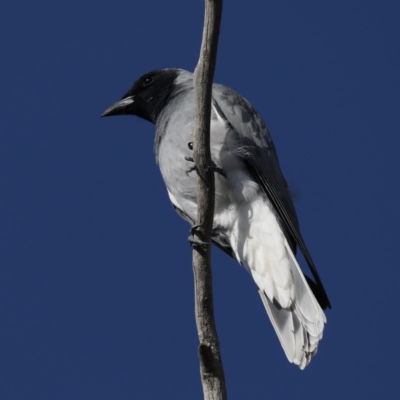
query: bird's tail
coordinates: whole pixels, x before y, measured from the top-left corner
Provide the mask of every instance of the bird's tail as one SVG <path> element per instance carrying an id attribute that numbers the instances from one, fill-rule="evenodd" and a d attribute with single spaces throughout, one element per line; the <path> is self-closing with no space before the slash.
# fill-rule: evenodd
<path id="1" fill-rule="evenodd" d="M 322 339 L 324 326 L 326 322 L 326 318 L 324 313 L 311 290 L 287 241 L 284 239 L 286 250 L 289 257 L 290 267 L 294 285 L 294 294 L 292 304 L 286 308 L 281 307 L 278 301 L 269 299 L 264 290 L 260 288 L 259 293 L 282 346 L 289 361 L 297 365 L 302 369 L 306 367 L 317 352 L 319 341 Z"/>
<path id="2" fill-rule="evenodd" d="M 259 289 L 259 293 L 287 357 L 289 361 L 304 369 L 317 352 L 318 344 L 322 337 L 326 318 L 303 274 L 275 214 L 273 207 L 266 199 L 257 199 L 245 202 L 239 206 L 236 213 L 237 217 L 230 233 L 230 243 L 236 258 L 248 270 Z"/>

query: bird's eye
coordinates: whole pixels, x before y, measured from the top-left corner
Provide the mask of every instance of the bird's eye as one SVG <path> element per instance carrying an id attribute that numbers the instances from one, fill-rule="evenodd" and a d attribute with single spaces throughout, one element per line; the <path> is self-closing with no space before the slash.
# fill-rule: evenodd
<path id="1" fill-rule="evenodd" d="M 151 76 L 147 77 L 144 80 L 142 85 L 144 86 L 144 87 L 149 85 L 153 82 L 154 78 Z"/>

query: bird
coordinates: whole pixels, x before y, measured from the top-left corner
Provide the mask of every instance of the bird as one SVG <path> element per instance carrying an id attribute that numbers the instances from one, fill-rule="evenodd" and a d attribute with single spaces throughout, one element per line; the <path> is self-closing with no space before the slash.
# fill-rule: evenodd
<path id="1" fill-rule="evenodd" d="M 327 319 L 323 310 L 332 306 L 300 231 L 298 219 L 289 189 L 280 167 L 276 150 L 267 126 L 250 102 L 228 87 L 213 82 L 211 103 L 210 146 L 212 160 L 215 165 L 215 205 L 212 234 L 212 242 L 244 267 L 254 280 L 265 308 L 288 360 L 303 370 L 317 352 Z M 195 112 L 195 99 L 193 73 L 179 68 L 167 68 L 150 71 L 137 79 L 125 95 L 103 112 L 101 116 L 134 115 L 155 124 L 154 153 L 171 202 L 178 214 L 193 226 L 197 216 L 197 175 L 191 155 Z M 300 249 L 313 276 L 314 280 L 303 273 L 296 258 L 296 248 Z"/>

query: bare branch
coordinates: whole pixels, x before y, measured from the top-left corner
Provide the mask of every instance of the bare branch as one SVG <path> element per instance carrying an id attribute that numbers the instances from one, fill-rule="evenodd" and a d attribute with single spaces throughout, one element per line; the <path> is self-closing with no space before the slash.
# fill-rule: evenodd
<path id="1" fill-rule="evenodd" d="M 215 188 L 214 183 L 214 172 L 210 167 L 212 163 L 210 151 L 210 122 L 212 85 L 216 61 L 220 23 L 222 11 L 222 0 L 205 0 L 205 17 L 203 35 L 200 57 L 194 75 L 194 82 L 196 101 L 196 114 L 195 119 L 193 157 L 199 177 L 197 194 L 198 210 L 196 224 L 197 228 L 193 230 L 194 241 L 204 242 L 202 246 L 194 246 L 193 257 L 193 266 L 195 282 L 196 321 L 200 343 L 199 348 L 200 367 L 204 396 L 205 400 L 223 400 L 227 399 L 224 375 L 214 317 L 212 285 L 211 256 L 211 246 L 204 243 L 211 243 L 211 238 L 213 221 Z"/>

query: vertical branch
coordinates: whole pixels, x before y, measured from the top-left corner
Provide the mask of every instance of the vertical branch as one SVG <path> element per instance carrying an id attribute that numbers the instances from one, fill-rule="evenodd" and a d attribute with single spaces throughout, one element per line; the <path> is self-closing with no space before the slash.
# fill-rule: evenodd
<path id="1" fill-rule="evenodd" d="M 214 208 L 215 187 L 214 180 L 214 172 L 210 167 L 212 163 L 210 151 L 210 125 L 212 85 L 216 61 L 220 23 L 222 11 L 222 0 L 205 0 L 205 17 L 201 50 L 199 60 L 194 75 L 194 83 L 196 102 L 195 122 L 193 135 L 194 139 L 193 156 L 199 177 L 197 194 L 198 210 L 196 224 L 199 228 L 193 231 L 194 240 L 211 243 Z M 205 400 L 223 400 L 227 398 L 224 375 L 214 317 L 212 285 L 211 256 L 211 245 L 204 246 L 194 246 L 193 257 L 193 266 L 195 282 L 195 296 L 196 322 L 200 342 L 199 349 L 200 368 L 204 395 Z"/>

